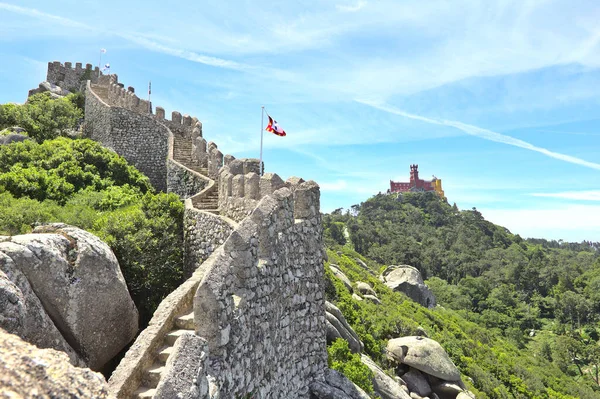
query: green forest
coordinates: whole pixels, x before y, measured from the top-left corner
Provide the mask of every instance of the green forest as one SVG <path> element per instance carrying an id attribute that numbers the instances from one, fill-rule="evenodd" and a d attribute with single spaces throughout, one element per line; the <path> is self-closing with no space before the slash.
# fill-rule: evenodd
<path id="1" fill-rule="evenodd" d="M 527 240 L 485 220 L 476 209 L 460 211 L 456 205 L 451 206 L 434 193 L 407 193 L 396 195 L 377 195 L 345 212 L 340 209 L 323 216 L 324 238 L 329 249 L 329 263 L 337 263 L 352 281 L 367 281 L 374 287 L 383 305 L 353 301 L 348 290 L 330 274 L 328 296 L 341 310 L 365 344 L 366 352 L 385 367 L 389 367 L 381 353 L 388 339 L 413 333 L 419 324 L 445 348 L 480 398 L 599 398 L 598 371 L 600 356 L 598 325 L 600 270 L 599 242 L 568 243 L 538 239 Z M 359 267 L 354 259 L 364 260 L 377 275 L 385 265 L 409 264 L 419 269 L 437 298 L 438 307 L 428 310 L 391 291 L 375 277 Z"/>

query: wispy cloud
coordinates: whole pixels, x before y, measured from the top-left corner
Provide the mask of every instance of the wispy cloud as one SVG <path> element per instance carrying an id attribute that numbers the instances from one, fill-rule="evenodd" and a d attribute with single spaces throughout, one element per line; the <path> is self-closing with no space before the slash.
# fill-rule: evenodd
<path id="1" fill-rule="evenodd" d="M 545 148 L 539 147 L 522 140 L 486 129 L 457 121 L 441 119 L 436 119 L 410 113 L 385 104 L 378 103 L 366 100 L 355 100 L 358 102 L 386 112 L 407 118 L 424 122 L 430 124 L 446 126 L 452 127 L 460 130 L 468 134 L 488 140 L 537 152 L 552 158 L 590 168 L 600 170 L 600 164 L 588 161 L 568 155 L 551 151 Z"/>
<path id="2" fill-rule="evenodd" d="M 367 5 L 366 1 L 358 1 L 357 3 L 353 4 L 337 4 L 336 7 L 339 11 L 346 12 L 356 12 L 362 9 Z"/>
<path id="3" fill-rule="evenodd" d="M 592 190 L 588 191 L 573 191 L 550 193 L 533 193 L 529 195 L 539 197 L 546 197 L 566 199 L 582 201 L 600 201 L 600 190 Z"/>
<path id="4" fill-rule="evenodd" d="M 220 58 L 205 55 L 195 52 L 177 48 L 170 45 L 165 45 L 155 40 L 150 39 L 148 35 L 142 35 L 134 33 L 122 33 L 115 30 L 112 34 L 149 50 L 169 55 L 190 61 L 210 66 L 241 71 L 248 71 L 256 68 L 246 64 Z M 40 20 L 64 27 L 92 31 L 100 32 L 100 30 L 89 25 L 67 18 L 56 15 L 43 12 L 33 8 L 27 8 L 0 2 L 0 10 L 2 10 L 28 16 Z M 101 33 L 106 35 L 106 32 Z"/>
<path id="5" fill-rule="evenodd" d="M 95 29 L 86 24 L 67 18 L 43 12 L 38 10 L 34 8 L 26 8 L 2 2 L 0 2 L 0 10 L 3 10 L 31 17 L 60 25 L 61 26 L 81 29 L 90 30 Z"/>
<path id="6" fill-rule="evenodd" d="M 121 33 L 117 35 L 129 41 L 139 45 L 149 50 L 173 56 L 194 62 L 215 67 L 244 71 L 256 70 L 257 68 L 250 65 L 215 57 L 200 54 L 196 52 L 186 50 L 162 44 L 156 41 L 152 40 L 132 34 L 125 34 Z"/>

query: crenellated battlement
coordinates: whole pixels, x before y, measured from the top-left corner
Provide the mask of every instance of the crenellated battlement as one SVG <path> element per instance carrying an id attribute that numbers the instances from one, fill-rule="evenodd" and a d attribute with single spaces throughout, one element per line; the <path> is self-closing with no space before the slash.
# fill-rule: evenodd
<path id="1" fill-rule="evenodd" d="M 263 397 L 307 398 L 311 382 L 323 381 L 327 363 L 322 252 L 322 227 L 319 209 L 320 196 L 319 185 L 293 176 L 286 181 L 273 172 L 262 175 L 260 160 L 252 158 L 238 159 L 221 151 L 215 142 L 204 139 L 202 123 L 196 118 L 173 110 L 169 120 L 163 107 L 156 107 L 153 114 L 150 103 L 137 97 L 133 88 L 119 83 L 116 75 L 100 75 L 96 84 L 88 83 L 86 95 L 86 134 L 110 147 L 149 176 L 156 188 L 179 194 L 185 201 L 183 228 L 185 274 L 191 277 L 162 302 L 148 328 L 141 333 L 109 380 L 112 393 L 123 399 L 151 393 L 157 397 L 175 397 L 177 392 L 187 392 L 192 384 L 202 383 L 207 388 L 195 396 L 201 399 L 208 399 L 208 369 L 212 388 L 224 398 L 246 397 L 250 394 Z M 166 337 L 178 326 L 176 320 L 186 317 L 186 328 L 190 329 L 190 315 L 196 332 L 178 339 L 202 340 L 202 350 L 186 349 L 193 352 L 191 358 L 181 354 L 176 343 L 159 375 L 152 365 L 164 361 Z M 182 370 L 193 370 L 191 381 L 181 377 Z M 195 359 L 203 355 L 204 365 L 200 370 Z"/>
<path id="2" fill-rule="evenodd" d="M 142 114 L 151 114 L 152 110 L 150 101 L 141 99 L 135 94 L 135 90 L 131 87 L 126 90 L 122 84 L 118 83 L 118 79 L 113 79 L 108 85 L 108 97 L 109 105 L 120 107 Z"/>
<path id="3" fill-rule="evenodd" d="M 97 83 L 100 76 L 102 75 L 98 67 L 93 68 L 92 64 L 86 64 L 84 69 L 82 62 L 76 62 L 74 68 L 72 62 L 65 62 L 63 65 L 60 61 L 48 62 L 48 67 L 46 81 L 61 87 L 66 90 L 73 91 L 77 91 L 81 90 L 82 86 L 87 80 L 91 80 L 93 83 Z"/>

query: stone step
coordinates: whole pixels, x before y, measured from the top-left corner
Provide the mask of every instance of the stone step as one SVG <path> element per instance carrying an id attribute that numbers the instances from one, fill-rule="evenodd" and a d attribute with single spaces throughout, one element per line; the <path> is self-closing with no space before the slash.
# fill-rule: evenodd
<path id="1" fill-rule="evenodd" d="M 185 329 L 193 331 L 195 330 L 194 321 L 194 313 L 193 311 L 189 313 L 181 316 L 176 319 L 175 322 L 176 327 L 181 329 Z"/>
<path id="2" fill-rule="evenodd" d="M 166 363 L 166 362 L 168 358 L 171 354 L 173 350 L 173 347 L 171 346 L 166 346 L 162 349 L 160 350 L 157 356 L 158 360 L 162 363 Z"/>
<path id="3" fill-rule="evenodd" d="M 189 333 L 190 331 L 191 330 L 183 329 L 179 329 L 177 330 L 173 330 L 168 333 L 165 337 L 165 344 L 170 346 L 174 345 L 174 344 L 178 337 L 185 333 Z"/>
<path id="4" fill-rule="evenodd" d="M 133 396 L 133 398 L 138 399 L 144 399 L 153 398 L 154 394 L 156 393 L 156 389 L 143 386 L 140 386 L 135 392 Z"/>
<path id="5" fill-rule="evenodd" d="M 164 365 L 159 363 L 155 363 L 147 370 L 143 379 L 144 385 L 151 388 L 156 388 L 160 380 L 162 373 L 165 369 Z"/>

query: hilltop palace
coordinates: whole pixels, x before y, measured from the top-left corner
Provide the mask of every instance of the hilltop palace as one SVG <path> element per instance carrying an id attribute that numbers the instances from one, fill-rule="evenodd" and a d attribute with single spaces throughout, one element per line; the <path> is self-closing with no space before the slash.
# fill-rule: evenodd
<path id="1" fill-rule="evenodd" d="M 428 181 L 419 179 L 418 172 L 418 164 L 414 164 L 410 166 L 410 182 L 395 182 L 390 179 L 390 188 L 387 193 L 419 192 L 422 191 L 434 191 L 438 193 L 440 197 L 445 198 L 444 192 L 442 188 L 442 180 L 433 176 L 432 180 Z"/>

